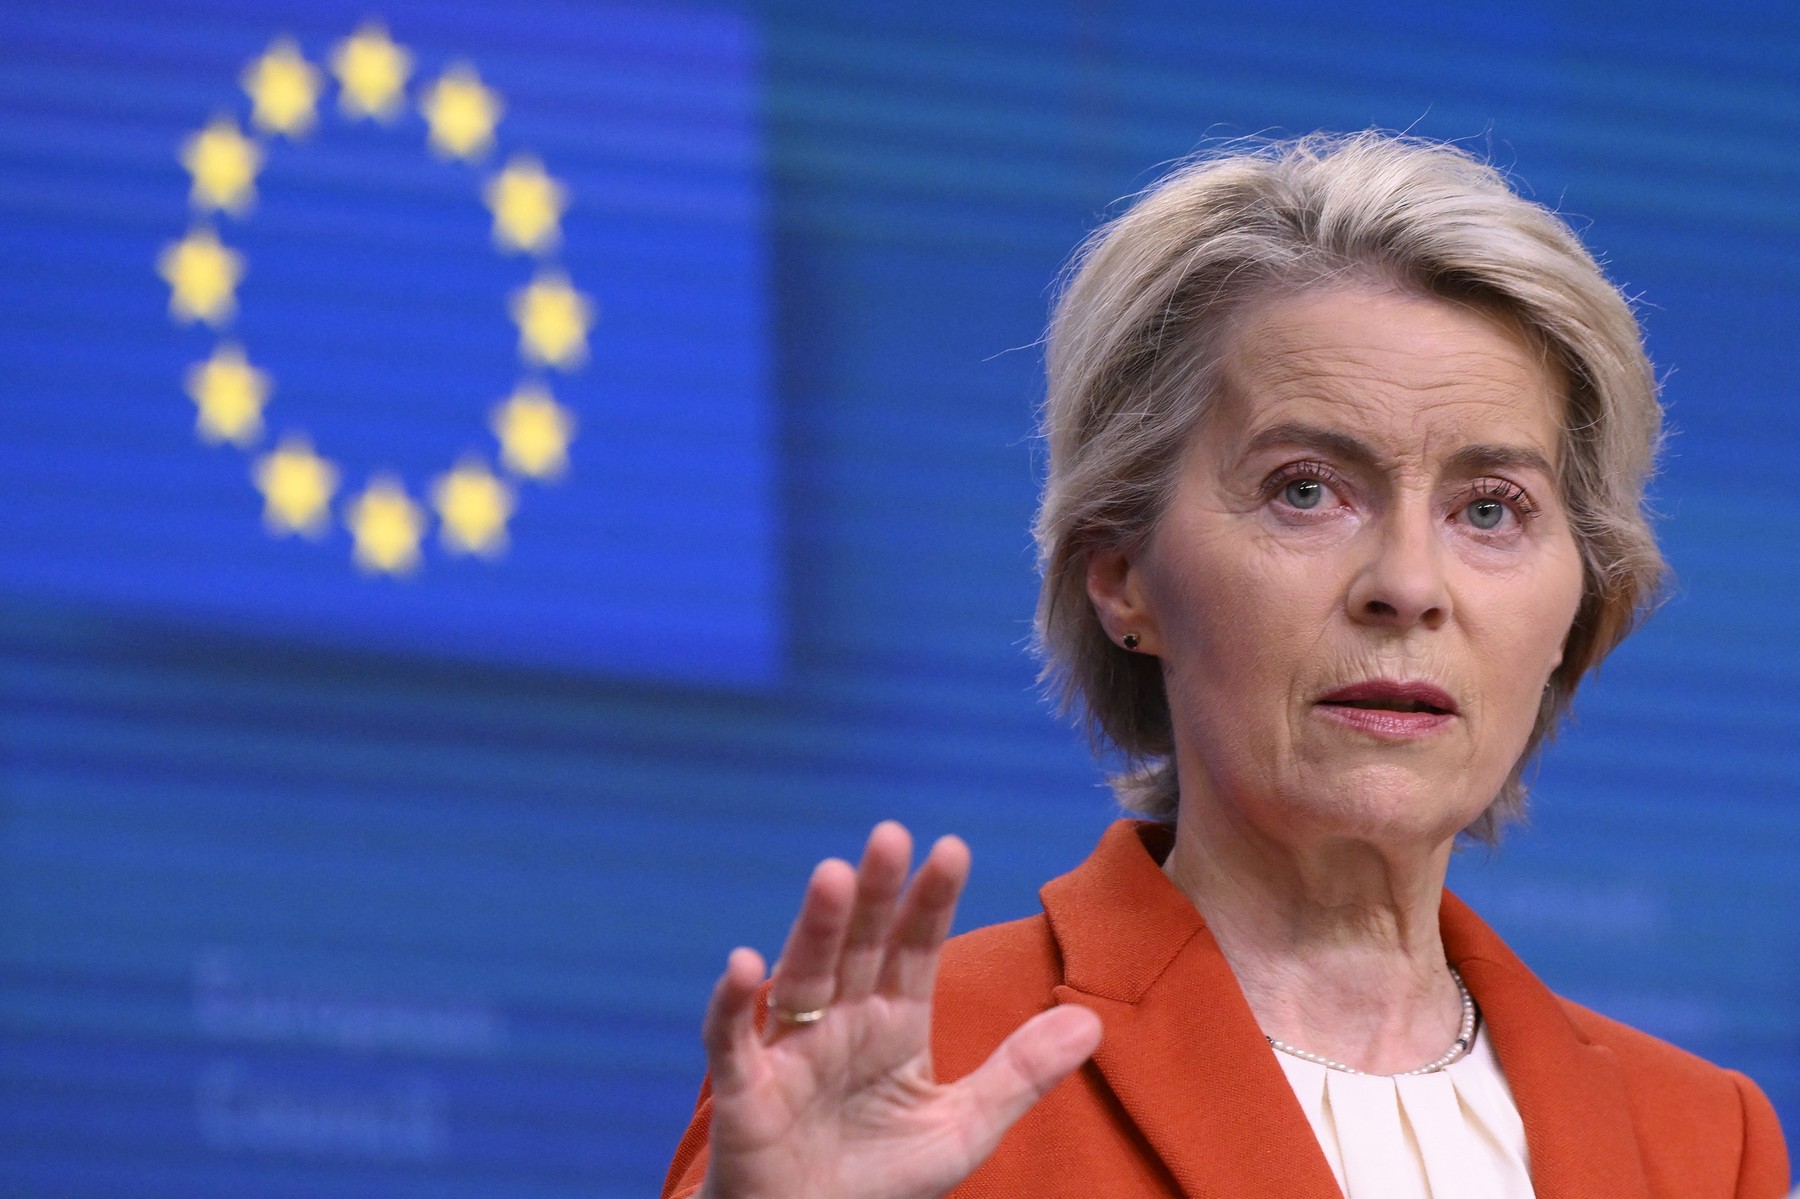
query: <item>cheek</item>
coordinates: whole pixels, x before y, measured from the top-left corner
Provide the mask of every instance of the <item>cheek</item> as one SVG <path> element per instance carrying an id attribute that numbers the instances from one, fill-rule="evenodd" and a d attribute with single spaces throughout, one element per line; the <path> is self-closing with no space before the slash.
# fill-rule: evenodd
<path id="1" fill-rule="evenodd" d="M 1240 713 L 1252 707 L 1243 702 L 1248 695 L 1286 694 L 1293 686 L 1297 660 L 1313 656 L 1330 614 L 1319 561 L 1283 552 L 1251 535 L 1186 540 L 1180 553 L 1164 560 L 1167 567 L 1154 596 L 1165 647 L 1164 661 L 1175 700 Z M 1265 703 L 1256 705 L 1258 711 L 1281 711 Z"/>
<path id="2" fill-rule="evenodd" d="M 1499 599 L 1499 608 L 1488 623 L 1488 634 L 1483 640 L 1489 680 L 1501 709 L 1514 714 L 1523 738 L 1536 721 L 1542 690 L 1558 663 L 1582 595 L 1582 573 L 1578 552 L 1572 544 L 1546 561 L 1545 568 L 1519 578 Z"/>
<path id="3" fill-rule="evenodd" d="M 1534 588 L 1529 596 L 1527 621 L 1537 632 L 1545 678 L 1560 664 L 1563 648 L 1583 597 L 1585 576 L 1580 551 L 1571 538 L 1559 549 L 1539 586 Z"/>

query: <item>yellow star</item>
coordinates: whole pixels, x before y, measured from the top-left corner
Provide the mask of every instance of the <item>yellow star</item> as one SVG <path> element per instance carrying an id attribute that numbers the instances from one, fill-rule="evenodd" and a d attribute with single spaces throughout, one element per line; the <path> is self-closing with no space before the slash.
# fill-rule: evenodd
<path id="1" fill-rule="evenodd" d="M 452 66 L 426 90 L 419 106 L 429 125 L 429 142 L 440 156 L 473 161 L 484 155 L 492 145 L 494 132 L 504 108 L 498 94 L 484 86 L 474 68 L 463 63 Z"/>
<path id="2" fill-rule="evenodd" d="M 189 137 L 182 145 L 180 160 L 192 177 L 190 201 L 196 208 L 223 210 L 238 216 L 248 210 L 255 198 L 255 178 L 264 158 L 259 142 L 244 136 L 229 117 L 218 117 L 200 132 Z"/>
<path id="3" fill-rule="evenodd" d="M 559 478 L 568 466 L 568 445 L 575 433 L 577 422 L 573 414 L 555 402 L 548 390 L 541 385 L 529 383 L 519 385 L 506 401 L 492 409 L 490 424 L 502 447 L 502 459 L 507 468 L 517 474 L 539 479 Z"/>
<path id="4" fill-rule="evenodd" d="M 331 68 L 340 81 L 339 104 L 343 112 L 353 118 L 368 116 L 387 123 L 398 114 L 404 99 L 404 85 L 411 72 L 411 55 L 402 47 L 391 41 L 384 26 L 378 21 L 367 21 L 350 38 L 340 41 L 333 49 Z"/>
<path id="5" fill-rule="evenodd" d="M 246 450 L 259 439 L 263 431 L 262 410 L 270 389 L 269 375 L 248 363 L 240 347 L 230 343 L 222 343 L 207 362 L 191 366 L 185 375 L 186 390 L 198 407 L 196 431 L 203 441 L 214 444 L 227 440 Z"/>
<path id="6" fill-rule="evenodd" d="M 417 568 L 420 559 L 419 543 L 424 530 L 425 518 L 421 508 L 412 501 L 399 481 L 391 475 L 377 475 L 351 504 L 345 520 L 354 537 L 353 555 L 358 566 L 372 573 L 405 574 Z"/>
<path id="7" fill-rule="evenodd" d="M 529 363 L 551 365 L 567 370 L 580 365 L 587 357 L 586 333 L 594 315 L 594 306 L 588 298 L 572 288 L 567 278 L 559 272 L 545 271 L 537 273 L 530 285 L 513 293 L 509 300 L 509 311 L 520 331 L 519 352 Z"/>
<path id="8" fill-rule="evenodd" d="M 280 133 L 294 139 L 309 132 L 316 122 L 316 103 L 322 80 L 322 73 L 302 56 L 293 38 L 281 37 L 272 42 L 266 52 L 246 66 L 240 81 L 253 102 L 252 123 L 265 132 Z"/>
<path id="9" fill-rule="evenodd" d="M 484 200 L 494 215 L 493 237 L 496 244 L 506 251 L 521 250 L 535 253 L 554 248 L 560 240 L 560 218 L 567 205 L 567 188 L 544 172 L 541 162 L 533 156 L 522 154 L 511 157 L 503 171 L 489 182 L 484 190 Z"/>
<path id="10" fill-rule="evenodd" d="M 453 471 L 439 477 L 434 483 L 432 499 L 440 518 L 440 537 L 446 548 L 457 553 L 476 553 L 494 558 L 505 550 L 507 543 L 506 523 L 514 511 L 515 499 L 511 488 L 491 473 L 479 459 L 466 458 Z"/>
<path id="11" fill-rule="evenodd" d="M 284 435 L 276 450 L 257 458 L 251 475 L 265 502 L 263 517 L 266 529 L 274 535 L 298 532 L 314 538 L 322 535 L 328 527 L 330 501 L 338 486 L 339 472 L 333 464 L 315 454 L 310 440 L 301 434 Z"/>
<path id="12" fill-rule="evenodd" d="M 244 257 L 220 243 L 212 228 L 200 227 L 190 231 L 182 241 L 166 245 L 157 260 L 157 270 L 171 288 L 170 311 L 171 317 L 185 323 L 200 319 L 217 327 L 229 319 L 235 309 L 235 287 L 244 274 Z"/>

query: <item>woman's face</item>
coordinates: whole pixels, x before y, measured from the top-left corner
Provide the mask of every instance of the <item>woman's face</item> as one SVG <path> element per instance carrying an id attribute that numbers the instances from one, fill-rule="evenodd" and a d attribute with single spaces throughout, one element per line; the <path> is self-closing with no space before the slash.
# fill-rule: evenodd
<path id="1" fill-rule="evenodd" d="M 1137 632 L 1141 651 L 1161 659 L 1174 722 L 1184 821 L 1195 803 L 1234 813 L 1277 835 L 1443 845 L 1485 809 L 1521 755 L 1581 597 L 1582 562 L 1557 490 L 1561 378 L 1515 330 L 1489 316 L 1434 299 L 1360 286 L 1278 298 L 1244 314 L 1228 346 L 1220 401 L 1194 433 L 1169 507 L 1144 549 L 1092 558 L 1088 588 L 1112 637 Z"/>

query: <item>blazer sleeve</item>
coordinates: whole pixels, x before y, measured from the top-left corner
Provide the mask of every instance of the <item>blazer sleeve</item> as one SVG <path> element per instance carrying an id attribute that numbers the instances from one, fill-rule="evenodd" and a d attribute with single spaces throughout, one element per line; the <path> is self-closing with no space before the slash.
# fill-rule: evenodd
<path id="1" fill-rule="evenodd" d="M 1737 1199 L 1787 1199 L 1790 1185 L 1789 1160 L 1781 1127 L 1773 1107 L 1757 1086 L 1745 1075 L 1732 1071 L 1732 1079 L 1736 1085 L 1743 1112 L 1744 1140 L 1740 1162 Z"/>
<path id="2" fill-rule="evenodd" d="M 687 1199 L 697 1191 L 704 1177 L 707 1166 L 712 1098 L 709 1077 L 702 1085 L 694 1116 L 678 1144 L 661 1193 L 663 1199 Z"/>

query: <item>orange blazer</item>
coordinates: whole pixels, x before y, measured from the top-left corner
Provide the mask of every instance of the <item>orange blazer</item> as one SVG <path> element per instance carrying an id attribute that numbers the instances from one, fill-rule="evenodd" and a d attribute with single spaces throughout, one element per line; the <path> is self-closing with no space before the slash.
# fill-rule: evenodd
<path id="1" fill-rule="evenodd" d="M 1220 949 L 1190 901 L 1160 872 L 1171 834 L 1159 824 L 1115 822 L 1086 863 L 1041 889 L 1042 915 L 954 937 L 946 946 L 935 999 L 933 1052 L 939 1079 L 952 1080 L 972 1071 L 1020 1022 L 1058 1003 L 1080 1003 L 1101 1015 L 1105 1035 L 1093 1059 L 1042 1099 L 1004 1138 L 994 1155 L 952 1193 L 953 1199 L 1343 1199 L 1331 1170 Z M 1752 1081 L 1554 995 L 1467 906 L 1446 892 L 1439 916 L 1445 948 L 1475 997 L 1524 1124 L 1537 1199 L 1785 1199 L 1789 1184 L 1786 1147 L 1773 1108 Z M 694 1119 L 680 1143 L 663 1192 L 666 1199 L 691 1195 L 704 1173 L 711 1091 L 704 1085 Z"/>

